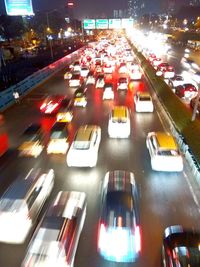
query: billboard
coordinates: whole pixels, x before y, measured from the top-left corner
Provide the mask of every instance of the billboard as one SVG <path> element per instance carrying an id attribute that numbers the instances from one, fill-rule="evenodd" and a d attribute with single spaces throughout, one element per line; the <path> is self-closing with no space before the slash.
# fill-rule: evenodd
<path id="1" fill-rule="evenodd" d="M 95 29 L 95 19 L 84 19 L 83 21 L 83 25 L 84 29 Z"/>
<path id="2" fill-rule="evenodd" d="M 108 29 L 108 19 L 96 19 L 96 29 Z"/>
<path id="3" fill-rule="evenodd" d="M 32 4 L 32 0 L 4 0 L 5 2 L 6 11 L 7 15 L 12 16 L 25 16 L 34 15 L 33 10 Z"/>
<path id="4" fill-rule="evenodd" d="M 121 19 L 109 19 L 109 29 L 120 29 L 121 27 Z"/>

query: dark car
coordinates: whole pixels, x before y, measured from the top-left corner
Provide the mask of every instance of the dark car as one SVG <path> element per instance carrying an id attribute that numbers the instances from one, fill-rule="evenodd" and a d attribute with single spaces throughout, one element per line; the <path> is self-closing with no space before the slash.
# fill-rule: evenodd
<path id="1" fill-rule="evenodd" d="M 101 214 L 99 222 L 98 241 L 98 251 L 102 257 L 110 261 L 119 262 L 134 262 L 139 255 L 141 248 L 140 222 L 139 217 L 139 213 L 138 192 L 133 173 L 126 171 L 117 170 L 106 173 L 102 186 L 101 203 L 102 203 L 101 210 Z"/>
<path id="2" fill-rule="evenodd" d="M 74 106 L 79 106 L 86 107 L 87 103 L 87 98 L 86 91 L 87 93 L 87 88 L 84 88 L 83 86 L 81 87 L 80 87 L 75 91 L 74 96 Z"/>
<path id="3" fill-rule="evenodd" d="M 192 84 L 185 84 L 175 87 L 175 94 L 181 98 L 188 99 L 189 99 L 189 100 L 193 98 L 197 95 L 198 91 L 196 87 Z"/>
<path id="4" fill-rule="evenodd" d="M 177 226 L 171 226 L 165 229 L 164 234 L 162 249 L 162 257 L 163 267 L 199 267 L 200 265 L 200 232 L 199 232 L 192 230 L 188 230 L 179 225 L 175 225 Z"/>

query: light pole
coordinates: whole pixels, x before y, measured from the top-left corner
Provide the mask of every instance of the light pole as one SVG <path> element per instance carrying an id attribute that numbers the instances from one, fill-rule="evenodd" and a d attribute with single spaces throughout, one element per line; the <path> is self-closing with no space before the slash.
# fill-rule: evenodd
<path id="1" fill-rule="evenodd" d="M 200 83 L 198 83 L 198 93 L 196 97 L 193 111 L 192 116 L 191 122 L 192 120 L 193 122 L 196 118 L 196 115 L 199 102 L 200 98 Z"/>
<path id="2" fill-rule="evenodd" d="M 52 61 L 54 58 L 53 51 L 52 42 L 51 38 L 48 39 L 50 45 L 50 49 L 51 57 Z M 52 10 L 54 11 L 46 12 L 47 24 L 47 28 L 50 32 L 49 19 L 49 13 L 51 13 L 55 11 L 56 10 Z"/>

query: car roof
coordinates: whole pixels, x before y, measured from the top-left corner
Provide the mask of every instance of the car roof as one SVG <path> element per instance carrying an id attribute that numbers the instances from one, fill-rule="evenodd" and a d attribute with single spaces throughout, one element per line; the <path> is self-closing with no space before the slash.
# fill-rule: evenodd
<path id="1" fill-rule="evenodd" d="M 156 132 L 155 134 L 160 148 L 163 149 L 168 149 L 177 150 L 177 146 L 175 141 L 172 135 L 169 134 L 164 132 Z"/>
<path id="2" fill-rule="evenodd" d="M 34 124 L 29 125 L 25 130 L 23 133 L 23 134 L 28 135 L 34 134 L 38 132 L 40 129 L 41 131 L 41 124 L 37 123 L 32 123 Z"/>
<path id="3" fill-rule="evenodd" d="M 114 170 L 116 171 L 111 171 L 107 173 L 108 184 L 107 188 L 107 192 L 120 191 L 131 193 L 132 191 L 132 185 L 136 184 L 135 183 L 133 173 L 127 171 L 119 170 Z"/>
<path id="4" fill-rule="evenodd" d="M 64 122 L 55 122 L 51 129 L 51 132 L 56 131 L 61 131 L 67 127 L 67 124 Z"/>
<path id="5" fill-rule="evenodd" d="M 127 107 L 125 106 L 115 106 L 113 110 L 113 117 L 116 118 L 126 118 L 127 116 Z"/>
<path id="6" fill-rule="evenodd" d="M 85 126 L 80 126 L 76 134 L 75 141 L 74 139 L 75 143 L 77 141 L 90 141 L 93 131 L 98 127 L 94 125 L 83 125 Z"/>

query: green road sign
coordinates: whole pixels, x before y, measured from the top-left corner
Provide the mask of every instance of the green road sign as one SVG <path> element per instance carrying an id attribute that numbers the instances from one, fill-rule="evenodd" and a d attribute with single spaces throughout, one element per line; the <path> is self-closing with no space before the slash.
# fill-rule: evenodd
<path id="1" fill-rule="evenodd" d="M 120 29 L 121 27 L 121 19 L 109 19 L 109 29 Z"/>
<path id="2" fill-rule="evenodd" d="M 95 29 L 95 19 L 84 19 L 83 21 L 83 25 L 84 29 Z"/>
<path id="3" fill-rule="evenodd" d="M 108 29 L 108 19 L 96 19 L 96 29 Z"/>
<path id="4" fill-rule="evenodd" d="M 128 28 L 133 27 L 134 20 L 129 18 L 124 18 L 126 19 L 122 19 L 122 28 Z"/>

